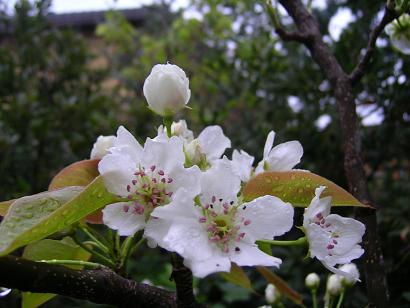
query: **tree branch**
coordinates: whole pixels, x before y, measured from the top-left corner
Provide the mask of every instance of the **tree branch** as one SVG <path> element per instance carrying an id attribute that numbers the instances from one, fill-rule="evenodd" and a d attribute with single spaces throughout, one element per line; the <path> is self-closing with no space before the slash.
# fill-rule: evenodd
<path id="1" fill-rule="evenodd" d="M 299 31 L 291 31 L 293 32 L 285 31 L 283 28 L 279 27 L 281 28 L 275 28 L 275 31 L 282 40 L 287 41 L 297 41 L 295 42 L 305 43 L 309 38 L 309 36 Z"/>
<path id="2" fill-rule="evenodd" d="M 385 9 L 384 14 L 381 20 L 377 26 L 373 29 L 370 35 L 365 52 L 361 59 L 353 70 L 349 76 L 352 84 L 354 85 L 362 78 L 366 71 L 366 67 L 371 61 L 377 39 L 380 36 L 386 25 L 393 21 L 399 15 L 393 9 L 389 9 L 386 5 Z"/>
<path id="3" fill-rule="evenodd" d="M 0 286 L 18 289 L 22 291 L 26 291 L 42 293 L 54 293 L 92 301 L 96 303 L 101 303 L 113 305 L 120 307 L 177 307 L 176 298 L 175 294 L 166 290 L 129 280 L 118 275 L 109 269 L 91 270 L 75 270 L 62 266 L 36 262 L 12 256 L 0 257 Z"/>
<path id="4" fill-rule="evenodd" d="M 187 308 L 196 307 L 197 305 L 193 291 L 193 279 L 192 272 L 188 268 L 184 266 L 182 257 L 175 253 L 172 253 L 171 258 L 172 256 L 172 265 L 173 267 L 172 278 L 175 282 L 176 286 L 177 299 L 177 303 L 179 308 Z"/>
<path id="5" fill-rule="evenodd" d="M 294 21 L 298 30 L 304 33 L 309 33 L 310 37 L 304 44 L 309 50 L 313 59 L 317 63 L 332 86 L 339 110 L 344 152 L 344 167 L 349 186 L 350 192 L 363 203 L 371 204 L 371 197 L 368 190 L 361 154 L 361 140 L 351 79 L 347 75 L 330 49 L 324 42 L 316 19 L 306 9 L 300 0 L 278 0 Z M 377 220 L 375 211 L 367 209 L 358 209 L 355 216 L 366 225 L 366 231 L 363 243 L 365 250 L 364 261 L 369 307 L 388 307 L 388 294 L 384 268 L 382 252 L 380 246 L 377 227 Z"/>

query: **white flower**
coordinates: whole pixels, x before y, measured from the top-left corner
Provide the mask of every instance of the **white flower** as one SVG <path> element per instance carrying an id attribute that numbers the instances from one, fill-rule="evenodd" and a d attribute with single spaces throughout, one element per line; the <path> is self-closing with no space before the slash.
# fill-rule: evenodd
<path id="1" fill-rule="evenodd" d="M 312 289 L 316 289 L 318 288 L 320 283 L 320 279 L 318 275 L 315 273 L 311 273 L 307 275 L 305 279 L 305 284 L 307 288 Z"/>
<path id="2" fill-rule="evenodd" d="M 279 299 L 280 299 L 281 295 L 277 289 L 273 284 L 268 284 L 266 288 L 265 289 L 265 298 L 267 303 L 272 304 L 276 303 Z"/>
<path id="3" fill-rule="evenodd" d="M 90 159 L 100 159 L 104 156 L 109 153 L 109 148 L 112 147 L 115 136 L 99 136 L 94 144 L 90 155 Z"/>
<path id="4" fill-rule="evenodd" d="M 225 136 L 221 127 L 216 125 L 212 126 L 208 126 L 200 133 L 198 137 L 190 142 L 186 143 L 185 148 L 185 152 L 188 163 L 188 165 L 197 165 L 201 167 L 201 169 L 205 169 L 210 166 L 211 166 L 218 160 L 219 160 L 227 148 L 231 147 L 231 143 L 230 139 Z"/>
<path id="5" fill-rule="evenodd" d="M 275 132 L 271 131 L 268 135 L 264 148 L 264 152 L 262 161 L 258 164 L 255 170 L 255 173 L 258 174 L 264 171 L 290 171 L 295 165 L 299 163 L 301 158 L 303 154 L 303 149 L 299 141 L 291 141 L 283 143 L 273 147 L 273 144 L 275 136 Z"/>
<path id="6" fill-rule="evenodd" d="M 189 129 L 185 120 L 180 120 L 177 122 L 173 122 L 171 125 L 171 133 L 173 136 L 177 136 L 182 138 L 185 144 L 190 142 L 194 139 L 193 132 Z M 167 129 L 162 125 L 158 127 L 158 135 L 153 139 L 155 140 L 159 140 L 168 138 L 167 135 Z"/>
<path id="7" fill-rule="evenodd" d="M 333 296 L 336 296 L 340 294 L 343 288 L 341 281 L 341 277 L 339 275 L 333 274 L 331 275 L 330 275 L 327 281 L 326 290 L 326 292 Z"/>
<path id="8" fill-rule="evenodd" d="M 389 36 L 392 44 L 395 48 L 406 55 L 410 55 L 410 15 L 404 14 L 397 19 L 392 22 L 386 26 L 386 32 Z"/>
<path id="9" fill-rule="evenodd" d="M 348 263 L 341 266 L 339 268 L 341 271 L 349 274 L 349 276 L 342 276 L 342 283 L 347 286 L 352 286 L 357 282 L 355 281 L 360 281 L 360 274 L 356 265 L 357 264 L 352 263 Z"/>
<path id="10" fill-rule="evenodd" d="M 352 260 L 358 258 L 363 254 L 364 250 L 358 245 L 362 240 L 365 230 L 365 226 L 360 222 L 351 218 L 347 218 L 334 214 L 330 214 L 331 202 L 331 197 L 319 198 L 325 187 L 320 185 L 315 192 L 315 196 L 312 200 L 308 208 L 305 209 L 303 224 L 310 247 L 310 255 L 321 261 L 324 266 L 334 273 L 344 276 L 351 277 L 350 274 L 334 267 L 337 264 L 344 264 L 348 263 Z"/>
<path id="11" fill-rule="evenodd" d="M 278 266 L 282 263 L 280 259 L 270 256 L 259 250 L 254 241 L 261 239 L 271 239 L 288 231 L 293 226 L 293 207 L 277 198 L 272 196 L 264 196 L 247 203 L 241 203 L 237 196 L 240 189 L 240 180 L 232 172 L 230 164 L 227 160 L 222 160 L 202 174 L 201 181 L 201 194 L 193 201 L 191 197 L 187 196 L 187 191 L 182 189 L 177 192 L 174 199 L 167 206 L 156 208 L 151 216 L 160 218 L 159 221 L 170 222 L 170 227 L 165 236 L 156 238 L 158 245 L 170 251 L 178 252 L 184 259 L 184 264 L 191 269 L 194 275 L 198 277 L 203 277 L 214 272 L 229 271 L 232 261 L 241 266 L 252 266 L 256 265 L 271 266 Z"/>
<path id="12" fill-rule="evenodd" d="M 252 165 L 254 161 L 254 157 L 250 155 L 246 152 L 242 150 L 241 151 L 235 150 L 234 149 L 232 156 L 231 164 L 232 166 L 233 172 L 240 178 L 242 182 L 248 182 L 251 176 L 252 172 Z"/>
<path id="13" fill-rule="evenodd" d="M 105 185 L 108 191 L 124 199 L 124 201 L 108 205 L 103 211 L 103 222 L 111 228 L 117 230 L 120 235 L 131 235 L 145 227 L 146 222 L 150 220 L 150 215 L 153 209 L 171 202 L 178 189 L 185 188 L 193 197 L 199 193 L 199 180 L 200 170 L 196 166 L 187 169 L 183 167 L 185 158 L 183 151 L 182 141 L 176 137 L 163 141 L 147 140 L 143 148 L 125 128 L 119 127 L 114 146 L 110 149 L 111 153 L 103 157 L 99 164 L 99 172 L 103 177 Z M 150 234 L 144 233 L 149 238 Z"/>
<path id="14" fill-rule="evenodd" d="M 157 64 L 152 69 L 151 73 L 146 79 L 143 86 L 143 92 L 146 99 L 151 110 L 162 116 L 170 116 L 183 109 L 189 101 L 191 93 L 189 86 L 189 80 L 186 76 L 185 72 L 179 67 L 177 65 L 167 64 Z"/>

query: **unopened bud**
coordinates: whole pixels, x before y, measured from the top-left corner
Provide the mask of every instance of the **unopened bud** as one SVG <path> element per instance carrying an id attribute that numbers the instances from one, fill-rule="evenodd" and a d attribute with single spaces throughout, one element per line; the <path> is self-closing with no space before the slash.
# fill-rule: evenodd
<path id="1" fill-rule="evenodd" d="M 305 284 L 307 288 L 312 289 L 314 290 L 318 288 L 320 283 L 320 279 L 318 275 L 315 273 L 311 273 L 307 275 L 305 279 Z"/>

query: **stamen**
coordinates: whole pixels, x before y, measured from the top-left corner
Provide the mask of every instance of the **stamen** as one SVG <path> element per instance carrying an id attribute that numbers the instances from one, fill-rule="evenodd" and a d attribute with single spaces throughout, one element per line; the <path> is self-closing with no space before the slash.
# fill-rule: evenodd
<path id="1" fill-rule="evenodd" d="M 161 177 L 162 176 L 165 174 L 163 170 L 159 170 L 158 173 Z"/>
<path id="2" fill-rule="evenodd" d="M 250 224 L 251 222 L 252 221 L 248 219 L 244 221 L 244 225 L 246 226 Z"/>

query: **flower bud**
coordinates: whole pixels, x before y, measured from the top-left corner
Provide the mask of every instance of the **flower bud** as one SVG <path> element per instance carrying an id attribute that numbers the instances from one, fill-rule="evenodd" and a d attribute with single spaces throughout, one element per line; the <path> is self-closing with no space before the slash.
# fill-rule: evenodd
<path id="1" fill-rule="evenodd" d="M 342 283 L 341 284 L 342 277 L 338 275 L 334 274 L 333 274 L 328 278 L 326 288 L 327 293 L 328 293 L 333 296 L 338 296 L 341 292 L 343 288 Z"/>
<path id="2" fill-rule="evenodd" d="M 348 273 L 348 276 L 341 276 L 343 286 L 344 285 L 350 287 L 352 286 L 359 280 L 360 276 L 357 266 L 353 263 L 349 263 L 341 266 L 338 268 L 342 271 Z"/>
<path id="3" fill-rule="evenodd" d="M 307 275 L 305 279 L 305 284 L 307 288 L 315 290 L 319 287 L 320 281 L 320 280 L 319 276 L 315 273 L 311 273 Z"/>
<path id="4" fill-rule="evenodd" d="M 176 65 L 168 64 L 158 64 L 153 67 L 151 72 L 144 82 L 143 91 L 145 97 L 151 110 L 162 116 L 170 116 L 183 109 L 190 99 L 191 92 L 189 88 L 189 80 L 183 70 Z"/>
<path id="5" fill-rule="evenodd" d="M 193 133 L 192 131 L 188 129 L 187 124 L 185 120 L 180 120 L 177 122 L 173 122 L 171 126 L 171 129 L 172 135 L 183 137 L 185 139 L 189 142 L 193 140 Z"/>
<path id="6" fill-rule="evenodd" d="M 116 137 L 114 136 L 99 136 L 94 144 L 90 155 L 90 159 L 102 159 L 102 157 L 109 153 L 109 148 L 111 148 Z"/>
<path id="7" fill-rule="evenodd" d="M 385 30 L 388 35 L 393 46 L 399 51 L 405 54 L 410 55 L 410 14 L 403 14 L 397 19 L 392 22 L 386 26 Z"/>
<path id="8" fill-rule="evenodd" d="M 267 303 L 272 304 L 278 302 L 281 296 L 279 292 L 276 287 L 272 284 L 268 284 L 265 290 L 265 298 Z"/>

